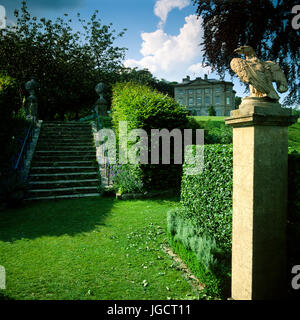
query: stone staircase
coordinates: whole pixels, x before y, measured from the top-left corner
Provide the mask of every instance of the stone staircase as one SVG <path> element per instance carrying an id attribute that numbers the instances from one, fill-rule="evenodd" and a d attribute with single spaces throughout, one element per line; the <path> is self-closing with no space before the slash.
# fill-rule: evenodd
<path id="1" fill-rule="evenodd" d="M 100 196 L 99 187 L 101 183 L 98 165 L 96 161 L 96 150 L 93 138 L 92 129 L 90 123 L 62 122 L 43 122 L 31 166 L 29 177 L 30 188 L 29 192 L 28 200 L 67 198 L 73 198 L 93 196 Z"/>

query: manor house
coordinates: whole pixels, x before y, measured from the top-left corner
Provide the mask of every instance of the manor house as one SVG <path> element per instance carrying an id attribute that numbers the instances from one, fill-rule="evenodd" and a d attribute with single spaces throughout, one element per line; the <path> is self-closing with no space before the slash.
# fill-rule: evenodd
<path id="1" fill-rule="evenodd" d="M 229 116 L 231 110 L 235 109 L 235 95 L 236 93 L 233 89 L 233 83 L 214 79 L 209 79 L 205 74 L 204 79 L 198 76 L 195 80 L 191 80 L 189 76 L 183 79 L 182 83 L 175 85 L 174 90 L 174 97 L 180 104 L 186 106 L 192 115 L 201 115 L 205 116 L 208 115 L 208 110 L 210 106 L 214 107 L 217 116 Z"/>

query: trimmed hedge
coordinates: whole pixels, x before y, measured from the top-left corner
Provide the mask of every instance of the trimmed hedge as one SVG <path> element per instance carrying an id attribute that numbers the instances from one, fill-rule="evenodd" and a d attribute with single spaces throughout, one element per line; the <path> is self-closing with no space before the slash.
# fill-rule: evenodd
<path id="1" fill-rule="evenodd" d="M 181 205 L 185 208 L 184 212 L 185 218 L 189 219 L 199 230 L 200 234 L 206 234 L 215 240 L 219 248 L 227 251 L 231 249 L 231 230 L 232 208 L 232 145 L 204 145 L 204 168 L 202 173 L 197 175 L 187 175 L 183 174 L 181 190 Z M 190 165 L 184 164 L 184 172 Z"/>
<path id="2" fill-rule="evenodd" d="M 113 87 L 112 110 L 112 124 L 119 141 L 119 121 L 127 121 L 128 125 L 127 128 L 128 132 L 133 129 L 143 129 L 148 133 L 149 155 L 149 163 L 151 158 L 150 152 L 151 142 L 151 129 L 166 129 L 171 130 L 175 128 L 182 129 L 188 128 L 188 121 L 186 109 L 178 104 L 174 99 L 166 95 L 157 92 L 144 85 L 131 82 L 125 83 L 118 83 Z M 139 165 L 142 172 L 140 175 L 141 183 L 145 190 L 160 190 L 169 189 L 171 186 L 179 190 L 180 186 L 182 170 L 182 165 L 172 164 L 172 153 L 173 155 L 172 138 L 171 140 L 171 164 L 167 165 L 159 164 L 155 165 L 145 164 Z M 136 166 L 132 164 L 133 170 L 136 170 Z M 127 166 L 127 170 L 131 166 L 130 164 Z"/>
<path id="3" fill-rule="evenodd" d="M 174 239 L 181 242 L 188 250 L 192 250 L 198 258 L 199 262 L 209 271 L 215 271 L 217 265 L 222 265 L 223 271 L 230 272 L 230 268 L 232 221 L 232 145 L 204 145 L 204 156 L 205 158 L 204 169 L 202 173 L 194 176 L 184 174 L 182 179 L 181 200 L 181 206 L 175 211 L 168 212 L 168 230 Z M 300 250 L 295 244 L 300 242 L 300 154 L 294 152 L 289 154 L 288 189 L 288 219 L 287 223 L 288 231 L 288 269 L 297 263 L 296 259 L 300 254 Z M 213 245 L 200 246 L 200 249 L 191 245 L 191 241 L 201 243 L 209 243 Z M 184 226 L 189 226 L 190 230 L 186 231 Z M 188 165 L 184 164 L 184 172 Z"/>

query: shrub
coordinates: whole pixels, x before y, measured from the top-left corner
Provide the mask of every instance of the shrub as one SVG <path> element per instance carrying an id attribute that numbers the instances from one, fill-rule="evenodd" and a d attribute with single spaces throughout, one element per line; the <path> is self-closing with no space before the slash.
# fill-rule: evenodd
<path id="1" fill-rule="evenodd" d="M 16 80 L 2 72 L 0 74 L 0 118 L 1 124 L 5 125 L 5 123 L 13 118 L 14 113 L 18 112 L 22 105 L 22 102 L 20 94 L 19 87 Z"/>
<path id="2" fill-rule="evenodd" d="M 189 175 L 183 174 L 181 190 L 181 205 L 185 208 L 184 213 L 185 218 L 189 219 L 198 229 L 201 235 L 205 234 L 215 239 L 218 246 L 223 250 L 230 251 L 231 247 L 231 229 L 232 207 L 232 145 L 204 145 L 204 157 L 205 159 L 203 173 L 196 175 Z M 190 165 L 184 164 L 184 172 Z"/>
<path id="3" fill-rule="evenodd" d="M 128 83 L 117 83 L 113 88 L 112 111 L 112 125 L 115 130 L 118 141 L 119 139 L 119 121 L 127 121 L 128 125 L 127 130 L 138 129 L 144 129 L 148 135 L 148 143 L 150 149 L 151 143 L 151 129 L 166 129 L 171 130 L 175 128 L 182 129 L 187 128 L 188 124 L 187 111 L 172 98 L 157 92 L 143 85 L 130 82 Z M 182 165 L 172 164 L 172 138 L 171 141 L 171 165 L 165 165 L 161 164 L 155 165 L 145 164 L 139 165 L 142 171 L 141 177 L 143 186 L 145 190 L 155 189 L 162 190 L 171 186 L 179 189 L 181 179 Z M 151 159 L 150 150 L 148 149 L 149 159 Z"/>
<path id="4" fill-rule="evenodd" d="M 218 128 L 215 126 L 211 128 L 205 128 L 205 143 L 208 144 L 231 144 L 232 142 L 232 128 L 228 126 L 227 127 L 224 123 L 220 123 Z"/>
<path id="5" fill-rule="evenodd" d="M 198 121 L 193 117 L 189 117 L 189 123 L 188 127 L 190 128 L 197 129 L 204 129 L 205 135 L 205 144 L 231 144 L 232 142 L 232 138 L 233 134 L 232 131 L 232 127 L 225 125 L 225 123 L 224 122 L 211 120 L 205 121 Z"/>
<path id="6" fill-rule="evenodd" d="M 172 236 L 172 240 L 180 242 L 187 250 L 191 250 L 197 257 L 202 266 L 207 270 L 215 272 L 226 281 L 226 275 L 230 270 L 232 219 L 232 145 L 205 145 L 205 160 L 204 169 L 201 174 L 193 176 L 183 174 L 181 196 L 181 206 L 175 211 L 168 213 L 168 231 Z M 288 186 L 287 253 L 287 274 L 290 275 L 290 271 L 293 265 L 298 264 L 297 260 L 300 254 L 299 247 L 294 245 L 300 241 L 300 154 L 291 148 L 289 149 Z M 184 164 L 184 172 L 186 172 L 187 164 Z M 292 297 L 296 292 L 291 292 Z M 197 243 L 196 247 L 193 243 Z"/>
<path id="7" fill-rule="evenodd" d="M 115 191 L 121 193 L 119 194 L 128 193 L 137 193 L 142 192 L 143 188 L 143 183 L 141 178 L 142 174 L 141 168 L 137 165 L 129 164 L 124 164 L 120 165 L 112 165 L 113 182 Z"/>
<path id="8" fill-rule="evenodd" d="M 216 116 L 216 112 L 213 106 L 211 106 L 208 108 L 208 112 L 209 116 Z"/>
<path id="9" fill-rule="evenodd" d="M 169 233 L 173 236 L 173 240 L 181 242 L 185 247 L 185 248 L 194 252 L 196 256 L 198 261 L 204 266 L 206 270 L 216 270 L 218 267 L 218 262 L 216 257 L 221 251 L 217 246 L 215 239 L 211 237 L 206 234 L 201 234 L 201 230 L 197 226 L 193 225 L 191 221 L 184 219 L 184 215 L 181 211 L 185 210 L 183 208 L 179 209 L 175 209 L 171 210 L 167 213 L 167 225 Z"/>

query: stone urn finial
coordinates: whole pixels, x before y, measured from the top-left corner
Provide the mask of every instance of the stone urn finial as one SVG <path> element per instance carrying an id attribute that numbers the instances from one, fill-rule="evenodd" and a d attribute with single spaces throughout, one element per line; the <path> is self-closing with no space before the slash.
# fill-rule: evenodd
<path id="1" fill-rule="evenodd" d="M 38 86 L 38 83 L 33 79 L 32 79 L 25 84 L 25 88 L 29 93 L 30 95 L 28 99 L 27 109 L 29 114 L 34 120 L 35 122 L 37 119 L 37 103 L 36 90 Z"/>
<path id="2" fill-rule="evenodd" d="M 96 106 L 98 110 L 99 115 L 102 116 L 107 116 L 107 102 L 104 97 L 105 84 L 101 82 L 96 85 L 95 90 L 99 97 L 99 98 L 96 103 Z"/>

